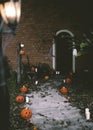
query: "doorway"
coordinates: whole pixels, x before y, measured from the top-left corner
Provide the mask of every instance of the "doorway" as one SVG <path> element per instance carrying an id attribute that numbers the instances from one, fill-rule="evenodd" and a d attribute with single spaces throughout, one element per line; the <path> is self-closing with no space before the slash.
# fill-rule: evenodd
<path id="1" fill-rule="evenodd" d="M 68 30 L 61 30 L 57 32 L 55 38 L 54 37 L 53 50 L 53 67 L 54 67 L 56 71 L 60 71 L 60 73 L 65 74 L 66 74 L 70 71 L 73 71 L 73 58 L 71 46 L 73 45 L 73 43 L 71 39 L 71 38 L 75 36 Z"/>

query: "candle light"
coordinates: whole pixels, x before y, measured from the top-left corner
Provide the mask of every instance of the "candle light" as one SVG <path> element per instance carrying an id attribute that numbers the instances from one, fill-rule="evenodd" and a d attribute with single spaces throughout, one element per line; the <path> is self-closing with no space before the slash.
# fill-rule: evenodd
<path id="1" fill-rule="evenodd" d="M 35 68 L 35 72 L 37 72 L 37 68 Z"/>
<path id="2" fill-rule="evenodd" d="M 85 115 L 87 120 L 89 120 L 90 119 L 90 115 L 89 108 L 85 108 Z"/>
<path id="3" fill-rule="evenodd" d="M 26 103 L 30 102 L 29 101 L 29 97 L 26 96 Z"/>
<path id="4" fill-rule="evenodd" d="M 64 78 L 63 81 L 64 84 L 66 82 Z"/>
<path id="5" fill-rule="evenodd" d="M 35 82 L 35 85 L 39 84 L 38 83 L 37 79 Z"/>

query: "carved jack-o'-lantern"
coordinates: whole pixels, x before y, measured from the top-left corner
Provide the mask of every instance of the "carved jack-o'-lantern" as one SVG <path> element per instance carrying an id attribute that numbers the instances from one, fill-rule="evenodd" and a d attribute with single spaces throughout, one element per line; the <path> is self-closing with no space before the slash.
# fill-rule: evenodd
<path id="1" fill-rule="evenodd" d="M 20 89 L 20 90 L 22 93 L 26 93 L 28 90 L 28 89 L 24 84 Z"/>
<path id="2" fill-rule="evenodd" d="M 32 111 L 28 108 L 24 108 L 22 109 L 20 114 L 23 119 L 28 119 L 32 117 Z"/>
<path id="3" fill-rule="evenodd" d="M 69 84 L 71 83 L 71 80 L 68 76 L 65 80 L 66 83 Z"/>
<path id="4" fill-rule="evenodd" d="M 68 89 L 64 86 L 60 89 L 60 92 L 63 94 L 67 94 L 68 93 Z"/>
<path id="5" fill-rule="evenodd" d="M 17 103 L 23 103 L 24 101 L 24 96 L 23 95 L 19 95 L 15 97 L 17 98 L 15 99 Z"/>

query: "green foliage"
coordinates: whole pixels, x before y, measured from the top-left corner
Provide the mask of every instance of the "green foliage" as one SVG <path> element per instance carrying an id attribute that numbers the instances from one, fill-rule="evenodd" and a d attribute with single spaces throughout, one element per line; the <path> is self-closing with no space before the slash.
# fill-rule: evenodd
<path id="1" fill-rule="evenodd" d="M 16 87 L 16 72 L 12 72 L 10 77 L 7 82 L 9 92 L 10 100 L 10 130 L 15 130 L 20 128 L 20 126 L 21 128 L 24 122 L 25 121 L 20 118 L 20 110 L 21 110 L 18 105 L 15 101 L 15 97 L 19 94 L 19 88 Z"/>
<path id="2" fill-rule="evenodd" d="M 88 32 L 87 34 L 83 34 L 82 39 L 80 41 L 80 46 L 78 47 L 80 47 L 78 52 L 78 56 L 84 55 L 92 52 L 93 50 L 93 32 Z"/>
<path id="3" fill-rule="evenodd" d="M 42 78 L 47 75 L 50 75 L 51 70 L 52 70 L 48 64 L 44 63 L 39 63 L 38 65 L 38 69 L 39 73 L 38 71 L 38 76 Z"/>
<path id="4" fill-rule="evenodd" d="M 80 47 L 81 48 L 88 47 L 90 45 L 86 42 L 81 42 Z"/>
<path id="5" fill-rule="evenodd" d="M 75 37 L 77 36 L 72 37 L 69 35 L 65 33 L 59 34 L 61 35 L 61 39 L 65 39 L 68 43 L 68 49 L 72 49 L 76 48 L 78 52 L 78 56 L 84 55 L 92 52 L 93 50 L 93 32 L 91 31 L 92 32 L 88 32 L 81 35 L 83 36 L 79 37 Z"/>
<path id="6" fill-rule="evenodd" d="M 47 76 L 45 75 L 50 76 L 51 76 L 51 71 L 53 71 L 53 69 L 46 63 L 40 63 L 36 65 L 33 64 L 33 65 L 27 62 L 28 63 L 22 63 L 22 82 L 25 82 L 23 81 L 31 83 L 36 80 L 43 78 L 45 77 L 43 76 Z M 37 71 L 31 71 L 31 67 L 33 67 L 37 69 Z"/>
<path id="7" fill-rule="evenodd" d="M 16 95 L 17 97 L 20 93 L 20 88 L 16 86 L 16 72 L 11 72 L 11 75 L 7 82 L 9 92 L 10 100 L 10 111 L 9 116 L 10 114 L 10 120 L 9 118 L 10 122 L 10 130 L 21 130 L 25 129 L 25 126 L 27 130 L 31 130 L 32 126 L 31 125 L 29 129 L 27 124 L 28 124 L 27 120 L 21 118 L 20 113 L 22 109 L 20 106 L 21 105 L 17 103 L 15 99 L 16 99 Z"/>

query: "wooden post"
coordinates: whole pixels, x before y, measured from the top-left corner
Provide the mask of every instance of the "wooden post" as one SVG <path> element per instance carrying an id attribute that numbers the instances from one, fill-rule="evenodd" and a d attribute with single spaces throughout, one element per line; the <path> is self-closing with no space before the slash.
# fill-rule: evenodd
<path id="1" fill-rule="evenodd" d="M 20 51 L 21 49 L 20 42 L 17 46 L 17 58 L 18 62 L 17 69 L 17 86 L 20 87 L 21 83 L 21 58 Z"/>

